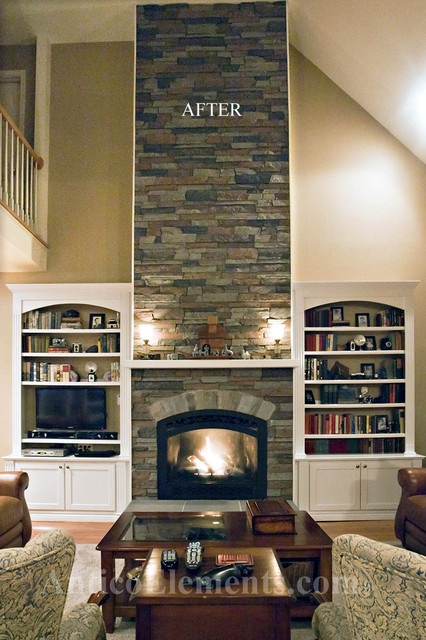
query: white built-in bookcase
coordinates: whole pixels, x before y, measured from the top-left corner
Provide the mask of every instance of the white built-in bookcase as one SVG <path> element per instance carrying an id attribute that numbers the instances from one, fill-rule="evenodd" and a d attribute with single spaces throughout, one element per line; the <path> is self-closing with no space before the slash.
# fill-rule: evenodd
<path id="1" fill-rule="evenodd" d="M 298 282 L 293 287 L 293 335 L 294 355 L 302 365 L 294 370 L 294 447 L 295 467 L 294 500 L 299 508 L 308 510 L 316 519 L 365 519 L 392 518 L 399 500 L 400 488 L 397 482 L 397 469 L 404 467 L 421 466 L 421 457 L 415 453 L 414 388 L 414 325 L 413 292 L 416 282 Z"/>
<path id="2" fill-rule="evenodd" d="M 131 298 L 131 285 L 118 283 L 98 283 L 94 284 L 55 284 L 7 285 L 13 294 L 13 398 L 12 451 L 5 459 L 6 470 L 26 470 L 31 478 L 26 496 L 33 519 L 114 520 L 130 502 L 131 416 L 131 389 L 130 370 L 124 365 L 130 354 Z M 62 386 L 103 387 L 106 395 L 107 423 L 105 432 L 100 432 L 96 439 L 72 438 L 28 437 L 28 432 L 35 428 L 35 397 L 37 388 Z M 92 449 L 95 453 L 108 449 L 117 453 L 112 457 L 51 456 L 47 454 L 29 457 L 23 453 L 28 449 L 41 452 L 68 446 Z M 59 319 L 71 309 L 79 314 L 80 326 L 67 328 Z M 104 314 L 106 324 L 100 328 L 90 327 L 90 314 Z M 70 352 L 52 351 L 53 339 L 64 339 Z M 96 366 L 96 381 L 89 381 L 85 365 L 92 361 Z M 79 381 L 69 381 L 66 370 L 70 367 L 81 377 Z M 82 352 L 73 351 L 73 343 L 81 344 Z M 97 346 L 99 350 L 86 352 L 87 348 Z M 109 319 L 116 325 L 108 329 Z M 112 432 L 117 432 L 117 437 L 112 439 Z"/>

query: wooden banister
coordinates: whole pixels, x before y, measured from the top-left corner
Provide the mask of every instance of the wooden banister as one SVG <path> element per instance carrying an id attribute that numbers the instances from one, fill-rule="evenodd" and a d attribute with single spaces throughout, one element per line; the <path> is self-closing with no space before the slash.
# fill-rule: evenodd
<path id="1" fill-rule="evenodd" d="M 1 103 L 0 104 L 0 203 L 8 211 L 38 239 L 46 245 L 37 233 L 39 227 L 37 193 L 37 173 L 43 166 L 44 160 L 37 154 Z"/>
<path id="2" fill-rule="evenodd" d="M 0 102 L 0 111 L 3 119 L 15 133 L 17 138 L 19 138 L 23 145 L 27 149 L 34 160 L 34 162 L 38 169 L 42 168 L 44 164 L 44 160 L 39 156 L 28 142 L 23 134 L 14 122 L 2 104 Z"/>

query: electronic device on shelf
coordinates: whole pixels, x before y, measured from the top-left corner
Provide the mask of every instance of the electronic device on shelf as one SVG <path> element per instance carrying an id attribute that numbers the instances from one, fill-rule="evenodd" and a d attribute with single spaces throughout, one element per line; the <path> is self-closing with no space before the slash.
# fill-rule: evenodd
<path id="1" fill-rule="evenodd" d="M 189 543 L 185 551 L 185 566 L 188 571 L 197 571 L 201 565 L 202 561 L 202 557 L 203 547 L 199 541 L 195 541 Z"/>
<path id="2" fill-rule="evenodd" d="M 118 452 L 111 450 L 76 450 L 73 454 L 77 457 L 103 457 L 101 458 L 112 457 L 118 455 Z"/>
<path id="3" fill-rule="evenodd" d="M 106 430 L 107 415 L 106 406 L 106 392 L 104 387 L 87 386 L 81 387 L 63 386 L 65 387 L 42 387 L 36 389 L 36 429 L 59 431 L 64 429 L 93 431 Z"/>
<path id="4" fill-rule="evenodd" d="M 67 456 L 72 455 L 73 451 L 67 448 L 65 449 L 52 448 L 52 449 L 22 449 L 22 455 L 28 457 L 63 457 Z"/>
<path id="5" fill-rule="evenodd" d="M 61 439 L 65 438 L 70 439 L 111 440 L 118 440 L 118 432 L 114 431 L 95 431 L 73 430 L 72 429 L 66 430 L 56 430 L 35 429 L 33 430 L 28 430 L 27 435 L 28 438 L 42 438 Z"/>
<path id="6" fill-rule="evenodd" d="M 178 555 L 176 549 L 170 549 L 168 550 L 163 550 L 161 556 L 161 565 L 162 569 L 167 570 L 173 570 L 177 568 L 178 564 Z"/>
<path id="7" fill-rule="evenodd" d="M 186 576 L 185 583 L 196 587 L 200 587 L 204 589 L 212 589 L 218 586 L 223 586 L 235 582 L 240 582 L 245 577 L 249 577 L 253 572 L 253 567 L 242 563 L 236 563 L 229 565 L 215 568 L 199 576 L 192 577 Z"/>
<path id="8" fill-rule="evenodd" d="M 220 567 L 223 566 L 227 566 L 235 563 L 253 566 L 254 564 L 253 556 L 250 554 L 245 554 L 229 553 L 227 554 L 218 554 L 216 557 L 216 565 Z"/>

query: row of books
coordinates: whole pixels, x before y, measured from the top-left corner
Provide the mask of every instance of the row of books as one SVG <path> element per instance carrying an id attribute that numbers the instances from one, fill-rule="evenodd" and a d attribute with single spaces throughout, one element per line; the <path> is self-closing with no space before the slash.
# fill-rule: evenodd
<path id="1" fill-rule="evenodd" d="M 353 342 L 347 340 L 347 336 L 340 335 L 342 342 L 338 344 L 338 334 L 334 333 L 307 333 L 305 337 L 305 351 L 346 351 L 350 350 L 363 351 L 367 351 L 377 350 L 381 351 L 396 350 L 404 350 L 404 338 L 402 332 L 394 332 L 384 338 L 376 339 L 375 335 L 367 340 L 366 346 L 357 348 Z M 383 346 L 382 341 L 386 344 Z"/>
<path id="2" fill-rule="evenodd" d="M 59 310 L 55 311 L 45 311 L 33 310 L 35 311 L 30 311 L 23 316 L 23 329 L 60 329 L 61 325 L 63 312 Z"/>
<path id="3" fill-rule="evenodd" d="M 373 397 L 370 396 L 368 400 L 359 400 L 360 390 L 356 385 L 340 385 L 332 384 L 321 385 L 319 389 L 320 400 L 320 404 L 336 404 L 340 403 L 345 404 L 355 403 L 359 402 L 388 404 L 397 403 L 401 403 L 405 402 L 405 385 L 396 383 L 383 384 L 378 387 L 374 387 L 380 394 Z M 360 384 L 366 383 L 361 380 Z"/>
<path id="4" fill-rule="evenodd" d="M 76 382 L 80 380 L 80 376 L 69 363 L 58 363 L 36 362 L 23 362 L 22 367 L 22 380 L 26 382 Z M 104 376 L 105 381 L 120 382 L 120 366 L 119 362 L 111 362 L 110 369 Z"/>
<path id="5" fill-rule="evenodd" d="M 305 434 L 311 435 L 312 434 L 363 434 L 394 433 L 404 433 L 405 427 L 405 412 L 402 408 L 398 410 L 392 410 L 391 416 L 383 415 L 361 415 L 347 414 L 327 413 L 305 414 Z"/>
<path id="6" fill-rule="evenodd" d="M 309 309 L 305 311 L 305 326 L 310 327 L 330 327 L 344 323 L 333 323 L 333 313 L 331 309 L 325 308 L 327 309 Z M 404 310 L 395 308 L 387 308 L 375 314 L 375 326 L 404 326 Z M 347 322 L 344 324 L 352 324 Z"/>
<path id="7" fill-rule="evenodd" d="M 318 358 L 314 356 L 305 356 L 305 380 L 327 380 L 332 379 L 329 368 L 329 360 L 322 358 Z M 381 367 L 382 371 L 383 379 L 389 378 L 394 379 L 404 379 L 404 358 L 400 356 L 390 358 L 387 358 Z M 380 372 L 378 376 L 382 377 Z"/>
<path id="8" fill-rule="evenodd" d="M 67 344 L 65 339 L 52 338 L 48 335 L 30 335 L 24 334 L 22 337 L 22 349 L 23 353 L 42 353 L 65 352 L 70 352 L 71 348 Z M 120 350 L 120 334 L 102 334 L 97 341 L 97 352 L 102 353 L 118 353 Z M 60 342 L 66 346 L 54 346 Z"/>
<path id="9" fill-rule="evenodd" d="M 22 381 L 33 382 L 71 382 L 70 375 L 72 368 L 70 364 L 52 364 L 45 362 L 23 362 L 22 369 Z"/>
<path id="10" fill-rule="evenodd" d="M 323 439 L 319 440 L 309 439 L 305 440 L 305 454 L 310 455 L 319 454 L 323 455 L 332 454 L 383 454 L 404 453 L 405 449 L 405 440 L 402 438 L 381 438 L 367 439 Z"/>
<path id="11" fill-rule="evenodd" d="M 337 334 L 333 333 L 328 334 L 322 333 L 310 333 L 305 335 L 305 351 L 337 351 Z"/>

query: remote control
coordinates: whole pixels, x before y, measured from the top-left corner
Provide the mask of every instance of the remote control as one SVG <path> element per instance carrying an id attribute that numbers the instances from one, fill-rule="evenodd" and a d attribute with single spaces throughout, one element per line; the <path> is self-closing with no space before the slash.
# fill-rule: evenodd
<path id="1" fill-rule="evenodd" d="M 201 565 L 202 561 L 202 554 L 203 548 L 200 542 L 190 542 L 187 547 L 185 553 L 185 566 L 188 571 L 197 571 Z"/>
<path id="2" fill-rule="evenodd" d="M 161 556 L 161 567 L 166 570 L 176 569 L 178 565 L 178 556 L 177 551 L 173 549 L 174 550 L 163 550 Z"/>

